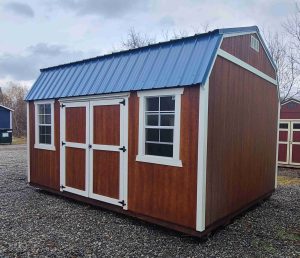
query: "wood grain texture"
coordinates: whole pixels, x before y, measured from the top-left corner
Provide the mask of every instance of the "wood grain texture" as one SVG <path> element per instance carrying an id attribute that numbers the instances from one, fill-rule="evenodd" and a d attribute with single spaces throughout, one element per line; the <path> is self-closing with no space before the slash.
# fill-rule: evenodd
<path id="1" fill-rule="evenodd" d="M 94 129 L 93 127 L 94 135 L 94 144 L 115 145 L 120 145 L 120 105 L 110 105 L 106 106 L 94 106 L 94 112 L 93 116 L 94 120 Z"/>
<path id="2" fill-rule="evenodd" d="M 86 150 L 84 149 L 66 147 L 65 149 L 66 159 L 65 157 L 66 167 L 66 175 L 65 173 L 66 181 L 66 186 L 81 190 L 85 190 L 85 186 L 86 164 Z"/>
<path id="3" fill-rule="evenodd" d="M 280 115 L 280 119 L 300 119 L 300 104 L 296 102 L 293 102 L 292 105 L 290 103 L 292 102 L 281 105 Z"/>
<path id="4" fill-rule="evenodd" d="M 250 34 L 246 35 L 224 38 L 224 39 L 221 45 L 221 49 L 233 55 L 254 67 L 273 78 L 276 79 L 276 74 L 272 65 L 268 58 L 268 57 L 261 44 L 260 45 L 260 49 L 258 53 L 253 49 L 250 46 L 251 35 L 257 38 L 256 34 Z"/>
<path id="5" fill-rule="evenodd" d="M 54 142 L 56 151 L 43 150 L 34 148 L 35 140 L 35 111 L 34 102 L 29 102 L 29 116 L 30 138 L 30 182 L 38 184 L 43 185 L 52 189 L 59 190 L 60 188 L 60 133 L 59 135 L 60 122 L 59 118 L 60 106 L 57 100 L 54 105 Z"/>
<path id="6" fill-rule="evenodd" d="M 129 162 L 128 166 L 129 170 L 129 176 L 128 203 L 130 211 L 191 228 L 195 228 L 196 220 L 196 196 L 197 162 L 198 135 L 199 99 L 199 86 L 186 87 L 182 96 L 181 111 L 181 128 L 180 157 L 183 164 L 183 168 L 162 165 L 139 162 L 135 162 L 138 151 L 138 129 L 139 107 L 139 100 L 136 93 L 132 93 L 129 99 L 129 139 L 128 156 Z"/>
<path id="7" fill-rule="evenodd" d="M 93 192 L 97 194 L 117 199 L 119 199 L 119 173 L 120 169 L 119 164 L 120 154 L 119 152 L 103 151 L 97 150 L 93 150 Z"/>
<path id="8" fill-rule="evenodd" d="M 247 204 L 269 192 L 273 191 L 275 182 L 277 127 L 278 100 L 276 86 L 258 77 L 244 69 L 218 56 L 210 78 L 209 91 L 209 107 L 207 165 L 206 226 L 208 226 L 231 213 L 237 211 Z"/>
<path id="9" fill-rule="evenodd" d="M 82 143 L 86 143 L 86 108 L 84 107 L 66 107 L 65 114 L 66 123 L 65 127 L 66 133 L 66 141 L 69 142 Z"/>

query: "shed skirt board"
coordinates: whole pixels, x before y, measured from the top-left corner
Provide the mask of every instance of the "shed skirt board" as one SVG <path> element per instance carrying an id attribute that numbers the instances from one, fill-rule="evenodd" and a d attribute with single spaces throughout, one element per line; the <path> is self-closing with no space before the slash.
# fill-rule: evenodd
<path id="1" fill-rule="evenodd" d="M 62 104 L 61 111 L 61 191 L 64 191 L 120 206 L 124 205 L 124 193 L 125 189 L 124 182 L 126 167 L 127 165 L 124 158 L 126 148 L 124 131 L 125 123 L 127 123 L 125 114 L 127 107 L 120 103 L 122 99 L 112 99 L 108 100 L 100 100 L 77 102 L 67 102 Z"/>
<path id="2" fill-rule="evenodd" d="M 294 166 L 292 165 L 299 166 L 300 164 L 300 121 L 286 120 L 281 120 L 279 124 L 283 124 L 287 127 L 285 128 L 279 128 L 278 151 L 278 161 L 279 165 L 287 165 Z"/>

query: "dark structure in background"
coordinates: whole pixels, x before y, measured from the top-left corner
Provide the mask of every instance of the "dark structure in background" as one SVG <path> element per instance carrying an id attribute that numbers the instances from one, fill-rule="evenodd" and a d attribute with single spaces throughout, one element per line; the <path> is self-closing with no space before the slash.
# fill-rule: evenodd
<path id="1" fill-rule="evenodd" d="M 280 166 L 295 167 L 300 168 L 300 101 L 296 99 L 290 99 L 281 104 L 280 117 L 279 133 L 278 150 L 278 162 Z"/>
<path id="2" fill-rule="evenodd" d="M 13 110 L 7 107 L 0 105 L 0 144 L 11 144 L 12 142 L 12 114 Z"/>
<path id="3" fill-rule="evenodd" d="M 276 68 L 256 27 L 221 29 L 206 33 L 94 58 L 44 69 L 26 98 L 28 104 L 29 146 L 29 165 L 28 178 L 31 185 L 72 198 L 110 209 L 196 236 L 202 236 L 259 201 L 270 196 L 276 186 L 275 180 L 277 169 L 277 138 L 279 101 L 276 77 Z"/>

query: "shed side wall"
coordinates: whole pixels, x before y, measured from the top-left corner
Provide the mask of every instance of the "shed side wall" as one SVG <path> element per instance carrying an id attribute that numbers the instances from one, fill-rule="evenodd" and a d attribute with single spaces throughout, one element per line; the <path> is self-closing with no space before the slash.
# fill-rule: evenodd
<path id="1" fill-rule="evenodd" d="M 138 139 L 139 99 L 135 93 L 131 94 L 129 104 L 129 165 L 129 185 L 128 200 L 129 210 L 152 217 L 171 222 L 180 225 L 192 228 L 195 228 L 196 220 L 196 190 L 197 168 L 197 158 L 199 103 L 199 86 L 186 87 L 182 96 L 181 103 L 181 128 L 180 157 L 182 161 L 183 168 L 139 162 L 135 162 L 138 151 Z"/>
<path id="2" fill-rule="evenodd" d="M 231 54 L 247 63 L 266 74 L 275 79 L 276 79 L 276 74 L 272 65 L 268 57 L 261 44 L 260 43 L 259 52 L 257 52 L 253 49 L 250 46 L 251 35 L 257 38 L 256 34 L 248 34 L 246 35 L 239 36 L 224 38 L 224 39 L 221 45 L 221 49 Z"/>
<path id="3" fill-rule="evenodd" d="M 4 108 L 0 107 L 0 129 L 13 129 L 11 128 L 10 127 L 10 111 Z"/>
<path id="4" fill-rule="evenodd" d="M 30 139 L 30 181 L 36 184 L 48 187 L 55 190 L 59 190 L 60 178 L 60 137 L 59 133 L 60 129 L 60 118 L 59 120 L 60 106 L 57 100 L 54 105 L 54 133 L 55 151 L 46 150 L 38 149 L 34 148 L 35 140 L 35 107 L 33 102 L 29 102 L 29 107 Z"/>
<path id="5" fill-rule="evenodd" d="M 210 79 L 209 94 L 207 169 L 206 222 L 206 226 L 210 225 L 225 216 L 237 211 L 251 202 L 274 189 L 275 181 L 277 123 L 278 101 L 276 86 L 221 57 L 217 57 Z"/>
<path id="6" fill-rule="evenodd" d="M 300 104 L 296 102 L 292 102 L 292 101 L 283 105 L 281 105 L 280 118 L 281 119 L 300 119 Z"/>

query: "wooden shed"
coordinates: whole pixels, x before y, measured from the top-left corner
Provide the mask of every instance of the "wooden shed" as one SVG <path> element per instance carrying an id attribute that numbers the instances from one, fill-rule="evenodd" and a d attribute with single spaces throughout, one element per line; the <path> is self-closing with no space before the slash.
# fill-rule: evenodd
<path id="1" fill-rule="evenodd" d="M 132 216 L 176 230 L 201 237 L 261 200 L 270 196 L 276 185 L 278 117 L 279 103 L 276 76 L 276 68 L 257 28 L 253 27 L 218 29 L 211 32 L 84 60 L 42 69 L 40 75 L 27 96 L 29 135 L 29 164 L 28 179 L 31 185 L 45 190 Z"/>
<path id="2" fill-rule="evenodd" d="M 299 168 L 300 164 L 300 101 L 292 98 L 285 101 L 281 104 L 280 117 L 279 133 L 278 150 L 278 163 L 280 166 L 293 167 Z"/>
<path id="3" fill-rule="evenodd" d="M 12 114 L 13 110 L 5 106 L 1 105 L 0 106 L 0 144 L 5 143 L 5 144 L 7 143 L 11 144 L 12 142 Z"/>

